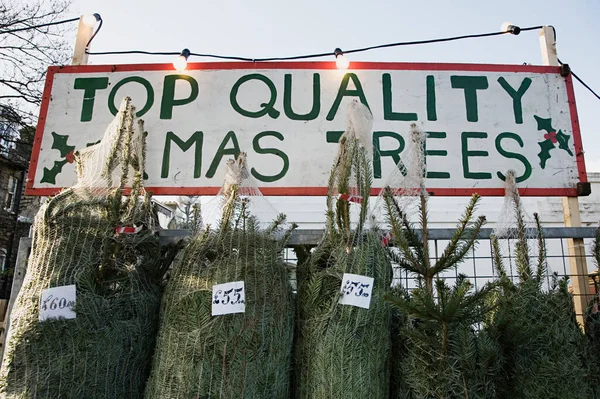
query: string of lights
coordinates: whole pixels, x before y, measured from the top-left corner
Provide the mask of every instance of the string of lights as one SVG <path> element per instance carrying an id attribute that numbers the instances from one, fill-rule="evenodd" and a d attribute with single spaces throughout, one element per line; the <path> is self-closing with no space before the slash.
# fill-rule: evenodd
<path id="1" fill-rule="evenodd" d="M 336 48 L 333 52 L 326 52 L 280 57 L 253 58 L 237 56 L 221 55 L 202 53 L 194 53 L 186 48 L 181 53 L 175 52 L 158 52 L 138 50 L 109 51 L 101 52 L 90 52 L 86 50 L 86 54 L 95 56 L 110 55 L 121 55 L 138 54 L 164 56 L 177 56 L 173 64 L 177 70 L 182 71 L 186 69 L 188 60 L 190 56 L 205 58 L 211 58 L 225 60 L 251 62 L 261 62 L 284 61 L 302 60 L 326 57 L 335 56 L 337 65 L 339 69 L 347 69 L 350 63 L 345 54 L 350 54 L 370 51 L 379 49 L 395 47 L 440 43 L 463 40 L 468 39 L 490 37 L 502 35 L 509 33 L 514 35 L 518 35 L 522 32 L 538 30 L 544 26 L 534 26 L 522 28 L 509 23 L 504 23 L 500 31 L 456 36 L 423 40 L 399 42 L 383 44 L 347 50 L 343 52 L 340 48 Z M 588 85 L 571 70 L 570 72 L 577 81 L 579 82 L 600 100 L 600 96 Z M 94 36 L 101 27 L 101 22 L 100 25 Z M 552 27 L 554 31 L 556 37 L 556 29 Z"/>
<path id="2" fill-rule="evenodd" d="M 319 58 L 326 57 L 333 55 L 337 58 L 344 56 L 344 54 L 351 54 L 385 48 L 404 46 L 439 43 L 453 41 L 502 35 L 509 33 L 517 35 L 525 31 L 537 30 L 542 28 L 542 26 L 537 26 L 522 28 L 510 24 L 506 24 L 501 31 L 457 36 L 424 40 L 389 43 L 360 48 L 352 49 L 344 51 L 338 48 L 331 52 L 326 52 L 280 57 L 255 58 L 223 55 L 194 53 L 188 51 L 190 56 L 228 60 L 255 62 L 287 61 Z M 173 52 L 155 52 L 135 50 L 126 50 L 124 51 L 86 52 L 90 55 L 113 55 L 136 54 L 159 55 L 165 56 L 174 55 L 182 56 L 184 54 Z"/>
<path id="3" fill-rule="evenodd" d="M 350 63 L 345 54 L 352 54 L 386 48 L 439 43 L 477 38 L 492 37 L 507 34 L 518 35 L 522 32 L 540 29 L 544 26 L 533 26 L 524 28 L 508 23 L 503 24 L 500 31 L 456 36 L 423 40 L 388 43 L 343 51 L 338 47 L 333 52 L 325 52 L 310 54 L 280 57 L 253 58 L 247 57 L 199 53 L 193 53 L 187 48 L 180 52 L 163 52 L 136 50 L 92 52 L 88 50 L 91 43 L 101 29 L 103 21 L 100 15 L 96 13 L 79 17 L 13 29 L 0 31 L 0 35 L 41 28 L 43 27 L 64 24 L 80 20 L 89 27 L 93 27 L 99 23 L 86 45 L 86 54 L 94 56 L 113 55 L 128 55 L 137 54 L 161 56 L 177 56 L 173 64 L 177 70 L 185 70 L 190 56 L 234 61 L 255 62 L 289 61 L 310 59 L 334 56 L 336 60 L 336 64 L 339 69 L 347 69 Z M 571 70 L 570 72 L 574 78 L 593 94 L 600 101 L 600 96 L 576 74 Z M 556 38 L 556 29 L 552 27 L 554 31 Z M 563 64 L 559 59 L 559 64 Z"/>

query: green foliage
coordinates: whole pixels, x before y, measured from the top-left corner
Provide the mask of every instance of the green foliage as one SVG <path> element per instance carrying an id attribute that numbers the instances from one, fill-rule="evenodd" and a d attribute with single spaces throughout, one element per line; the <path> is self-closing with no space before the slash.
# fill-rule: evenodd
<path id="1" fill-rule="evenodd" d="M 323 399 L 362 398 L 387 399 L 389 395 L 389 378 L 390 330 L 391 314 L 389 305 L 384 300 L 384 296 L 388 293 L 392 278 L 392 269 L 381 242 L 381 234 L 375 229 L 364 229 L 371 186 L 372 170 L 365 151 L 355 136 L 348 134 L 341 139 L 339 154 L 331 173 L 328 198 L 327 229 L 324 238 L 310 255 L 300 247 L 298 252 L 305 261 L 298 266 L 297 327 L 295 354 L 296 399 Z M 369 309 L 339 304 L 344 272 L 372 277 L 374 281 Z M 356 194 L 362 199 L 358 221 L 352 221 L 350 217 L 350 202 L 342 198 L 336 198 L 337 193 Z"/>
<path id="2" fill-rule="evenodd" d="M 510 198 L 516 210 L 517 241 L 515 258 L 518 274 L 518 280 L 515 284 L 508 276 L 501 261 L 502 256 L 497 238 L 493 238 L 492 245 L 496 267 L 500 275 L 501 289 L 493 303 L 495 310 L 486 322 L 484 333 L 497 343 L 501 352 L 501 372 L 497 373 L 496 386 L 497 398 L 591 398 L 588 370 L 585 359 L 586 343 L 582 332 L 576 320 L 572 299 L 567 287 L 567 281 L 554 276 L 547 290 L 542 287 L 547 271 L 545 242 L 538 214 L 534 214 L 537 228 L 538 255 L 534 265 L 530 257 L 524 226 L 524 218 L 518 194 L 515 190 Z"/>
<path id="3" fill-rule="evenodd" d="M 459 275 L 454 285 L 450 286 L 438 275 L 449 270 L 454 270 L 476 243 L 478 233 L 485 221 L 485 217 L 473 218 L 479 197 L 474 195 L 460 220 L 450 241 L 438 260 L 432 261 L 429 257 L 427 195 L 421 189 L 419 211 L 421 232 L 416 230 L 393 196 L 391 189 L 387 187 L 384 192 L 386 210 L 397 250 L 391 250 L 390 255 L 394 262 L 414 276 L 418 282 L 418 287 L 409 292 L 399 289 L 387 298 L 396 308 L 393 363 L 392 392 L 394 398 L 453 398 L 457 397 L 480 398 L 491 397 L 494 391 L 493 376 L 496 371 L 498 352 L 494 342 L 476 330 L 475 326 L 482 321 L 490 310 L 486 303 L 496 287 L 489 283 L 479 291 L 474 291 L 466 276 Z"/>
<path id="4" fill-rule="evenodd" d="M 586 311 L 585 330 L 587 341 L 587 348 L 586 357 L 589 361 L 588 365 L 590 376 L 600 376 L 600 293 L 598 283 L 600 269 L 596 269 L 594 273 L 590 275 L 595 281 L 595 286 L 596 292 Z M 592 253 L 596 267 L 600 266 L 600 228 L 597 228 L 592 247 Z M 594 398 L 600 398 L 600 383 L 592 383 Z"/>
<path id="5" fill-rule="evenodd" d="M 146 392 L 146 398 L 261 398 L 288 399 L 290 395 L 290 382 L 294 313 L 292 293 L 282 255 L 284 247 L 293 228 L 281 232 L 286 217 L 280 214 L 267 229 L 261 229 L 260 224 L 248 211 L 248 199 L 240 198 L 237 187 L 231 187 L 223 201 L 222 217 L 216 230 L 209 228 L 194 237 L 174 266 L 171 278 L 166 288 L 161 310 L 161 322 L 152 369 Z M 212 285 L 244 280 L 245 286 L 245 312 L 212 317 Z"/>
<path id="6" fill-rule="evenodd" d="M 298 338 L 296 346 L 296 359 L 297 397 L 315 399 L 356 397 L 387 398 L 389 387 L 388 357 L 390 353 L 390 325 L 391 317 L 389 305 L 385 303 L 384 296 L 388 291 L 392 276 L 391 268 L 383 250 L 378 233 L 367 232 L 362 240 L 348 251 L 344 243 L 328 241 L 317 247 L 311 258 L 307 279 L 299 282 L 298 301 Z M 366 309 L 339 304 L 343 272 L 369 276 L 374 278 L 370 308 Z"/>
<path id="7" fill-rule="evenodd" d="M 142 184 L 143 159 L 137 159 L 128 151 L 114 150 L 112 167 L 131 165 L 136 172 L 129 197 L 122 194 L 128 176 L 122 176 L 121 186 L 115 189 L 98 181 L 88 186 L 80 185 L 63 191 L 46 203 L 39 211 L 34 226 L 32 251 L 26 275 L 11 314 L 10 331 L 0 377 L 0 393 L 3 398 L 142 398 L 158 326 L 158 313 L 162 290 L 164 266 L 159 240 L 152 230 L 154 218 L 149 195 L 145 195 Z M 75 319 L 56 318 L 39 322 L 41 295 L 45 289 L 76 284 Z M 142 226 L 138 234 L 115 234 L 115 226 Z M 117 136 L 116 142 L 132 141 L 132 126 L 130 122 L 124 128 L 129 134 Z M 134 111 L 127 102 L 129 119 L 131 123 Z"/>

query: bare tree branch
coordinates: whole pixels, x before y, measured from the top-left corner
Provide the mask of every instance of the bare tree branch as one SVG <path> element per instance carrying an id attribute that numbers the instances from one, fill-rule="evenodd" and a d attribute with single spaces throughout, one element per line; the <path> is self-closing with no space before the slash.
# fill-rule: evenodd
<path id="1" fill-rule="evenodd" d="M 46 73 L 48 66 L 68 63 L 70 48 L 75 32 L 76 24 L 69 24 L 38 26 L 64 20 L 71 0 L 2 0 L 0 6 L 0 107 L 10 107 L 18 116 L 18 122 L 13 122 L 22 129 L 27 126 L 34 126 L 37 119 L 38 108 L 41 100 Z M 0 137 L 6 145 L 16 140 L 18 144 L 29 144 L 29 149 L 34 136 L 28 134 L 26 138 L 20 138 L 0 129 Z M 15 30 L 16 32 L 1 33 Z"/>

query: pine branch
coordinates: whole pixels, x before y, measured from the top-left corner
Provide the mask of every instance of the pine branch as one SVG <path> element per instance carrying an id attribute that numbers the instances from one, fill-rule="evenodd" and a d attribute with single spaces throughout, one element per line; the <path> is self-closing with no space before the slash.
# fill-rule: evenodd
<path id="1" fill-rule="evenodd" d="M 543 282 L 543 277 L 547 272 L 547 253 L 545 240 L 543 235 L 543 231 L 539 215 L 536 213 L 534 213 L 534 217 L 537 229 L 538 255 L 536 278 L 539 286 Z"/>
<path id="2" fill-rule="evenodd" d="M 422 260 L 425 272 L 424 277 L 425 281 L 425 285 L 429 292 L 433 295 L 433 278 L 435 274 L 431 267 L 431 261 L 429 257 L 428 223 L 428 219 L 427 198 L 425 192 L 421 190 L 420 197 L 420 203 L 419 208 L 420 218 L 420 222 L 422 229 Z"/>
<path id="3" fill-rule="evenodd" d="M 492 249 L 493 263 L 495 269 L 499 277 L 500 282 L 504 285 L 510 282 L 510 281 L 506 273 L 499 244 L 499 239 L 494 235 L 490 237 L 492 245 Z"/>
<path id="4" fill-rule="evenodd" d="M 477 207 L 480 197 L 478 194 L 473 194 L 468 205 L 463 214 L 449 243 L 438 261 L 436 266 L 443 268 L 449 258 L 455 255 L 458 244 L 462 240 L 464 235 L 472 221 L 473 215 Z"/>
<path id="5" fill-rule="evenodd" d="M 517 229 L 517 241 L 515 250 L 517 267 L 520 278 L 523 281 L 530 279 L 532 276 L 530 266 L 529 248 L 526 234 L 525 217 L 522 207 L 522 203 L 516 186 L 511 194 L 511 198 L 515 210 Z"/>
<path id="6" fill-rule="evenodd" d="M 405 234 L 408 232 L 409 236 L 412 236 L 412 229 L 400 208 L 393 195 L 390 187 L 386 186 L 384 189 L 384 193 L 383 197 L 386 208 L 387 216 L 394 238 L 394 243 L 399 249 L 406 260 L 411 266 L 409 270 L 421 276 L 424 276 L 425 271 L 419 257 L 415 256 L 411 248 L 410 243 Z"/>

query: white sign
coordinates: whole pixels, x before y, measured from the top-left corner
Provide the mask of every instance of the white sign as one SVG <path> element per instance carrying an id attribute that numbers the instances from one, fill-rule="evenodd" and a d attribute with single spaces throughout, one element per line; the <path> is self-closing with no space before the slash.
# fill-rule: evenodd
<path id="1" fill-rule="evenodd" d="M 515 170 L 522 195 L 577 195 L 577 183 L 587 181 L 571 78 L 561 76 L 559 67 L 513 65 L 354 63 L 349 71 L 337 70 L 332 62 L 289 63 L 189 63 L 186 73 L 179 73 L 170 65 L 65 66 L 50 67 L 33 152 L 27 194 L 50 195 L 77 182 L 73 151 L 97 142 L 114 116 L 123 97 L 130 96 L 148 132 L 145 188 L 156 194 L 216 194 L 223 182 L 224 162 L 241 151 L 247 152 L 252 175 L 265 195 L 326 195 L 330 169 L 337 151 L 337 142 L 346 127 L 346 112 L 351 101 L 358 100 L 369 107 L 374 117 L 372 140 L 373 147 L 374 195 L 380 189 L 408 151 L 411 123 L 426 133 L 427 188 L 436 195 L 504 195 L 503 182 L 508 169 Z"/>
<path id="2" fill-rule="evenodd" d="M 212 316 L 236 313 L 245 313 L 245 285 L 244 281 L 237 281 L 222 284 L 214 285 L 212 291 Z"/>
<path id="3" fill-rule="evenodd" d="M 342 281 L 340 304 L 349 305 L 369 309 L 371 300 L 371 295 L 373 287 L 374 279 L 370 277 L 348 273 L 344 273 Z"/>
<path id="4" fill-rule="evenodd" d="M 40 299 L 40 306 L 39 321 L 44 321 L 48 319 L 57 318 L 72 319 L 76 318 L 75 308 L 76 300 L 76 285 L 69 285 L 50 288 L 43 290 Z"/>

